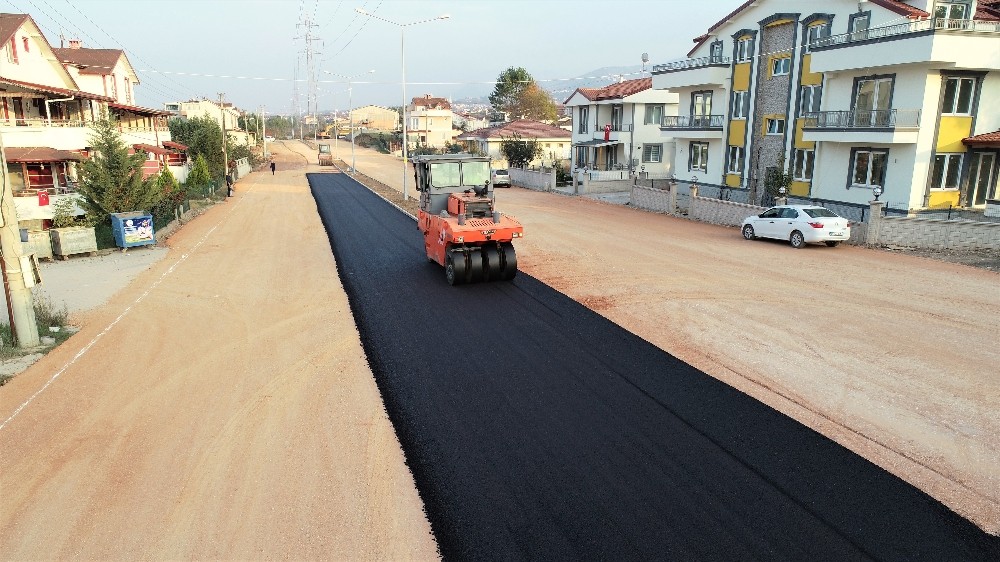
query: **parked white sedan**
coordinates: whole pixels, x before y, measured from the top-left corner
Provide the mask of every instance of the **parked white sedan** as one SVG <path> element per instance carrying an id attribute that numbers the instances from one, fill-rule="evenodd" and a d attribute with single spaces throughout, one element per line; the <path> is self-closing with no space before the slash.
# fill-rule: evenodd
<path id="1" fill-rule="evenodd" d="M 850 238 L 850 221 L 823 207 L 803 205 L 784 205 L 771 208 L 758 215 L 747 217 L 742 224 L 742 234 L 745 239 L 768 238 L 788 241 L 795 248 L 802 248 L 808 243 L 823 243 L 832 247 Z"/>

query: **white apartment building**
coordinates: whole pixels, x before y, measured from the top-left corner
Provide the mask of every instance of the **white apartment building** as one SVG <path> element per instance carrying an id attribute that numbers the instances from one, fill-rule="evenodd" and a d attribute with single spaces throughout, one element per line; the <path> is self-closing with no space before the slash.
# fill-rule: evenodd
<path id="1" fill-rule="evenodd" d="M 411 104 L 406 108 L 408 146 L 426 146 L 434 148 L 443 148 L 454 140 L 457 133 L 452 129 L 453 115 L 450 102 L 446 98 L 432 97 L 429 93 L 423 96 L 413 98 Z"/>
<path id="2" fill-rule="evenodd" d="M 678 115 L 678 95 L 669 91 L 653 89 L 650 77 L 615 83 L 601 88 L 578 88 L 563 104 L 572 111 L 572 168 L 608 171 L 619 170 L 630 172 L 643 172 L 653 177 L 668 177 L 674 172 L 674 139 L 662 136 L 660 127 L 666 117 Z"/>
<path id="3" fill-rule="evenodd" d="M 759 0 L 742 4 L 698 38 L 689 58 L 653 67 L 653 87 L 678 92 L 685 114 L 665 123 L 664 134 L 677 139 L 675 155 L 679 178 L 689 174 L 703 182 L 747 190 L 750 201 L 765 201 L 764 185 L 768 174 L 781 169 L 793 175 L 792 195 L 861 204 L 870 200 L 877 186 L 890 207 L 917 210 L 954 206 L 981 207 L 988 198 L 997 198 L 1000 114 L 1000 3 L 996 0 L 841 0 L 816 3 L 793 0 Z"/>

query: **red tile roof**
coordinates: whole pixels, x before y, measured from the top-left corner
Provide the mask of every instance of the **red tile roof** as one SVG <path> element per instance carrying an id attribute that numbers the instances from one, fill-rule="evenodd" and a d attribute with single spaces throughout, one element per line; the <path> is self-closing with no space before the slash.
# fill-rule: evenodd
<path id="1" fill-rule="evenodd" d="M 562 128 L 533 120 L 521 119 L 497 126 L 484 128 L 464 133 L 457 138 L 461 140 L 472 139 L 497 139 L 501 137 L 510 137 L 517 133 L 523 138 L 571 138 L 571 132 Z"/>
<path id="2" fill-rule="evenodd" d="M 29 89 L 69 96 L 72 96 L 102 101 L 114 101 L 114 99 L 109 97 L 93 94 L 78 90 L 74 90 L 38 84 L 0 77 L 0 83 L 4 83 L 23 87 Z"/>
<path id="3" fill-rule="evenodd" d="M 975 16 L 975 19 L 990 21 L 1000 21 L 1000 0 L 980 0 Z"/>
<path id="4" fill-rule="evenodd" d="M 989 146 L 1000 147 L 1000 130 L 982 134 L 963 139 L 963 144 L 970 146 Z"/>
<path id="5" fill-rule="evenodd" d="M 930 17 L 930 13 L 905 3 L 900 0 L 869 0 L 873 3 L 901 15 L 913 19 Z"/>
<path id="6" fill-rule="evenodd" d="M 439 97 L 431 97 L 429 93 L 424 95 L 425 96 L 412 98 L 412 106 L 422 106 L 431 109 L 451 109 L 451 104 L 447 99 Z"/>
<path id="7" fill-rule="evenodd" d="M 591 101 L 595 101 L 615 99 L 620 99 L 652 88 L 651 78 L 640 78 L 611 84 L 602 88 L 578 88 L 574 94 L 578 92 Z"/>
<path id="8" fill-rule="evenodd" d="M 62 48 L 53 48 L 53 51 L 61 62 L 81 66 L 80 74 L 106 75 L 111 74 L 113 69 L 124 53 L 119 49 Z"/>
<path id="9" fill-rule="evenodd" d="M 171 141 L 163 141 L 162 143 L 164 147 L 170 148 L 183 151 L 187 151 L 189 147 L 180 143 L 175 142 Z"/>
<path id="10" fill-rule="evenodd" d="M 27 14 L 14 14 L 2 13 L 0 16 L 0 45 L 6 45 L 19 27 L 30 18 Z"/>
<path id="11" fill-rule="evenodd" d="M 8 162 L 55 162 L 73 160 L 77 161 L 84 160 L 81 155 L 73 152 L 45 147 L 9 147 L 4 149 L 4 153 Z"/>

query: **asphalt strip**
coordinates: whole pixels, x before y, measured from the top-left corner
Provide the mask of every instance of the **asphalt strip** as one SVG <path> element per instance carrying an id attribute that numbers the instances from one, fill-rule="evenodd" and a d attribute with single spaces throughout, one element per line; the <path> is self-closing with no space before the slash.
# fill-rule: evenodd
<path id="1" fill-rule="evenodd" d="M 514 281 L 449 287 L 440 266 L 427 262 L 415 221 L 342 173 L 307 175 L 373 372 L 444 556 L 449 559 L 499 559 L 896 560 L 1000 560 L 1000 538 L 988 535 L 926 494 L 821 435 L 695 369 L 522 272 Z"/>

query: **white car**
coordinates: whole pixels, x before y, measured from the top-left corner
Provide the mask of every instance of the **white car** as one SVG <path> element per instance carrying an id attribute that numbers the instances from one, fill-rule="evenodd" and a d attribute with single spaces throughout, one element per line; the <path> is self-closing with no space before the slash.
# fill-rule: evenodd
<path id="1" fill-rule="evenodd" d="M 771 208 L 758 215 L 747 217 L 742 224 L 742 234 L 745 239 L 768 238 L 787 241 L 795 248 L 801 248 L 808 243 L 824 243 L 828 246 L 833 247 L 850 238 L 850 221 L 823 207 L 804 205 L 784 205 Z"/>

